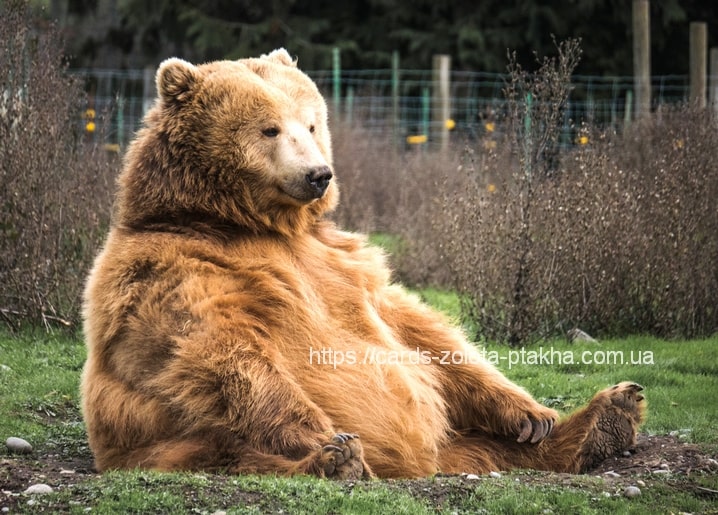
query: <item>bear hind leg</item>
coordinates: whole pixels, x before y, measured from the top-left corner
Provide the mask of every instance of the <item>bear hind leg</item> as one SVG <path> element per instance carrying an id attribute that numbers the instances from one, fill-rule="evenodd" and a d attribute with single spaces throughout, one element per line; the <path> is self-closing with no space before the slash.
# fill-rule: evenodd
<path id="1" fill-rule="evenodd" d="M 315 450 L 309 452 L 306 457 L 295 459 L 281 455 L 258 450 L 249 444 L 233 435 L 216 434 L 159 442 L 152 445 L 121 453 L 121 459 L 116 459 L 114 465 L 102 468 L 131 468 L 136 467 L 164 471 L 191 470 L 213 472 L 224 471 L 237 474 L 274 474 L 283 475 L 306 474 L 335 479 L 357 479 L 374 477 L 371 469 L 364 459 L 364 453 L 358 434 L 339 433 L 332 436 Z"/>
<path id="2" fill-rule="evenodd" d="M 471 472 L 478 473 L 518 468 L 544 470 L 557 472 L 578 473 L 586 472 L 607 458 L 634 447 L 637 430 L 643 419 L 646 404 L 642 393 L 643 387 L 633 382 L 622 382 L 595 395 L 588 405 L 558 423 L 548 437 L 535 444 L 473 432 L 466 435 L 459 435 L 440 453 L 440 467 L 442 472 L 451 473 Z"/>
<path id="3" fill-rule="evenodd" d="M 337 433 L 330 438 L 320 447 L 301 460 L 293 460 L 280 455 L 270 454 L 252 449 L 245 449 L 234 463 L 228 468 L 229 472 L 238 474 L 253 473 L 273 473 L 281 475 L 308 474 L 319 477 L 342 480 L 368 478 L 375 477 L 371 469 L 364 459 L 363 449 L 357 434 Z"/>
<path id="4" fill-rule="evenodd" d="M 587 408 L 596 410 L 595 424 L 589 432 L 581 448 L 579 455 L 580 471 L 584 472 L 594 467 L 607 458 L 627 450 L 635 446 L 637 430 L 643 419 L 646 404 L 641 393 L 643 387 L 637 383 L 623 382 L 600 392 L 596 395 Z"/>
<path id="5" fill-rule="evenodd" d="M 553 433 L 541 445 L 534 467 L 560 472 L 579 473 L 586 472 L 608 458 L 628 450 L 635 445 L 637 430 L 643 420 L 646 403 L 642 394 L 643 386 L 632 382 L 622 382 L 597 393 L 587 405 L 570 416 L 555 427 Z"/>

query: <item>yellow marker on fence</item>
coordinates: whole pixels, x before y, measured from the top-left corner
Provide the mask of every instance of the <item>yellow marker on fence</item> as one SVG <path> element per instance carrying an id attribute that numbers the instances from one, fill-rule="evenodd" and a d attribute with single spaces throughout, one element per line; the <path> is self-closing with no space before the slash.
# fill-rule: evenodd
<path id="1" fill-rule="evenodd" d="M 421 144 L 426 143 L 428 139 L 427 136 L 422 134 L 423 135 L 411 135 L 406 137 L 406 142 L 413 145 L 416 144 Z"/>
<path id="2" fill-rule="evenodd" d="M 94 109 L 89 108 L 84 112 L 84 117 L 87 121 L 85 127 L 86 132 L 93 133 L 96 129 L 96 125 L 94 121 L 96 114 Z"/>

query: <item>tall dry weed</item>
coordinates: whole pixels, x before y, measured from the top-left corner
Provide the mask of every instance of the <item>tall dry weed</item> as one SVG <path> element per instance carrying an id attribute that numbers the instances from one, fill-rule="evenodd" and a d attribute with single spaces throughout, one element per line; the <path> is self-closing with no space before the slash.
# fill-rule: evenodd
<path id="1" fill-rule="evenodd" d="M 468 149 L 467 154 L 468 161 L 464 167 L 465 185 L 460 192 L 448 191 L 444 201 L 448 212 L 453 213 L 446 246 L 451 249 L 448 259 L 454 274 L 454 285 L 461 292 L 465 314 L 477 328 L 479 337 L 505 341 L 516 346 L 547 327 L 553 308 L 547 283 L 547 257 L 541 251 L 545 235 L 541 233 L 542 214 L 541 205 L 543 186 L 557 175 L 558 141 L 571 87 L 570 78 L 580 56 L 578 41 L 570 40 L 557 46 L 559 56 L 543 59 L 537 72 L 529 73 L 519 67 L 513 56 L 510 60 L 508 83 L 505 88 L 506 112 L 499 122 L 503 128 L 503 135 L 498 142 L 499 150 L 487 152 L 483 149 Z M 480 187 L 486 174 L 499 178 L 492 191 Z"/>
<path id="2" fill-rule="evenodd" d="M 80 295 L 88 267 L 96 252 L 109 218 L 113 170 L 101 148 L 85 140 L 82 116 L 86 106 L 81 85 L 65 75 L 61 41 L 55 29 L 35 24 L 26 2 L 14 0 L 3 4 L 0 15 L 0 83 L 2 87 L 0 102 L 0 280 L 2 291 L 0 298 L 0 317 L 12 328 L 24 322 L 43 325 L 48 328 L 58 325 L 73 328 L 79 325 Z"/>

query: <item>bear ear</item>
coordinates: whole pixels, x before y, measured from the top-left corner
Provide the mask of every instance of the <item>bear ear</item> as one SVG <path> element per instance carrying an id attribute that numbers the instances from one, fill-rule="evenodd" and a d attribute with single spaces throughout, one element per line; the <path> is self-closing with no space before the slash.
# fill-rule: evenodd
<path id="1" fill-rule="evenodd" d="M 197 67 L 188 62 L 178 58 L 170 58 L 162 62 L 157 71 L 156 80 L 157 90 L 160 97 L 165 100 L 172 101 L 183 101 L 189 98 L 195 86 L 199 81 L 200 77 L 200 73 Z"/>
<path id="2" fill-rule="evenodd" d="M 293 67 L 297 67 L 297 61 L 292 59 L 292 58 L 286 49 L 280 48 L 275 50 L 268 54 L 263 54 L 259 58 L 271 61 L 281 64 Z"/>

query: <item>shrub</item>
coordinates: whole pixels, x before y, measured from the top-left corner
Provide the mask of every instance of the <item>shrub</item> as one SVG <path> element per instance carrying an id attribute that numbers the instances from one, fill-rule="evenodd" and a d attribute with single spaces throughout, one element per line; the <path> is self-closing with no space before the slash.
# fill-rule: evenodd
<path id="1" fill-rule="evenodd" d="M 412 285 L 446 287 L 460 292 L 465 316 L 477 339 L 503 341 L 516 345 L 581 328 L 598 336 L 636 334 L 691 338 L 711 335 L 718 331 L 718 307 L 714 301 L 718 287 L 718 180 L 714 163 L 718 162 L 718 121 L 711 111 L 687 105 L 661 108 L 648 119 L 617 132 L 589 125 L 578 128 L 582 143 L 559 148 L 557 141 L 561 110 L 569 91 L 571 70 L 579 54 L 576 42 L 559 45 L 558 58 L 542 61 L 538 73 L 530 75 L 511 67 L 506 91 L 508 108 L 491 120 L 501 129 L 476 142 L 455 142 L 451 153 L 423 152 L 400 154 L 384 141 L 360 135 L 361 151 L 350 153 L 356 134 L 345 128 L 338 133 L 337 170 L 344 186 L 339 221 L 355 229 L 388 231 L 401 238 L 400 251 L 393 258 L 398 278 Z M 526 103 L 526 92 L 532 92 L 532 104 Z"/>
<path id="2" fill-rule="evenodd" d="M 592 146 L 567 156 L 563 176 L 545 195 L 559 215 L 551 219 L 546 215 L 547 233 L 555 235 L 553 251 L 560 247 L 565 256 L 563 267 L 555 276 L 555 295 L 566 320 L 583 325 L 593 331 L 620 334 L 641 332 L 670 337 L 696 337 L 709 335 L 718 331 L 718 307 L 715 302 L 718 285 L 718 205 L 715 201 L 718 190 L 715 162 L 718 157 L 718 124 L 712 112 L 691 106 L 663 108 L 650 120 L 630 128 L 623 134 L 595 135 Z"/>
<path id="3" fill-rule="evenodd" d="M 80 295 L 89 264 L 94 256 L 107 225 L 110 210 L 113 169 L 102 149 L 85 138 L 82 117 L 86 103 L 81 85 L 66 75 L 61 50 L 62 46 L 56 30 L 35 25 L 26 3 L 14 0 L 2 4 L 0 15 L 0 82 L 2 89 L 0 100 L 0 189 L 2 196 L 0 207 L 0 282 L 3 286 L 0 308 L 2 319 L 13 328 L 21 321 L 44 324 L 48 328 L 58 324 L 72 328 L 78 325 L 80 309 Z"/>
<path id="4" fill-rule="evenodd" d="M 516 63 L 515 55 L 510 58 L 509 80 L 505 89 L 507 112 L 503 120 L 506 130 L 502 143 L 505 154 L 502 161 L 508 165 L 509 175 L 504 174 L 499 193 L 488 199 L 481 193 L 468 203 L 452 201 L 446 205 L 460 209 L 448 233 L 454 236 L 447 244 L 453 244 L 452 262 L 455 270 L 457 287 L 463 293 L 464 311 L 479 328 L 483 337 L 508 341 L 511 345 L 517 345 L 546 326 L 552 307 L 545 273 L 550 257 L 541 252 L 546 235 L 541 233 L 542 212 L 541 207 L 542 187 L 557 171 L 558 139 L 569 94 L 571 74 L 578 63 L 580 52 L 577 39 L 558 44 L 558 57 L 543 59 L 537 72 L 530 75 Z M 473 219 L 472 230 L 467 230 L 467 219 Z"/>

